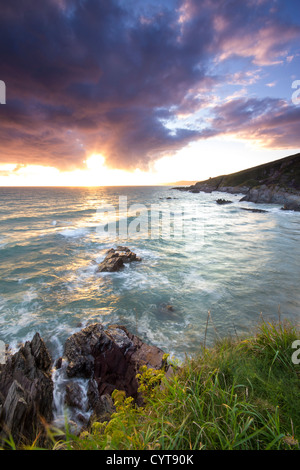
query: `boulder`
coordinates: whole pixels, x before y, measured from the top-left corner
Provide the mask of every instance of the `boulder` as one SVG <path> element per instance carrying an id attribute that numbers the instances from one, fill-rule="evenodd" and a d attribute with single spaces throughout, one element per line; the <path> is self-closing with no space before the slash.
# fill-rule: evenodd
<path id="1" fill-rule="evenodd" d="M 295 202 L 292 202 L 284 204 L 284 206 L 280 209 L 283 210 L 288 210 L 293 211 L 300 212 L 300 203 Z"/>
<path id="2" fill-rule="evenodd" d="M 53 417 L 52 413 L 53 385 L 51 375 L 51 357 L 43 341 L 37 332 L 31 342 L 27 342 L 15 354 L 8 357 L 6 363 L 0 367 L 0 402 L 2 402 L 0 414 L 0 435 L 2 439 L 12 436 L 16 444 L 23 442 L 33 442 L 39 432 L 41 436 L 39 441 L 42 442 L 45 437 L 43 422 L 50 423 Z"/>
<path id="3" fill-rule="evenodd" d="M 124 263 L 129 263 L 133 261 L 141 261 L 141 258 L 139 257 L 128 248 L 119 245 L 116 249 L 112 248 L 108 251 L 104 260 L 99 264 L 97 272 L 114 272 L 118 271 L 124 267 Z"/>
<path id="4" fill-rule="evenodd" d="M 286 210 L 300 211 L 300 194 L 292 191 L 288 192 L 277 186 L 269 187 L 265 185 L 261 185 L 260 187 L 250 189 L 244 197 L 239 201 L 245 201 L 257 203 L 267 203 L 278 204 L 282 205 L 287 208 Z"/>

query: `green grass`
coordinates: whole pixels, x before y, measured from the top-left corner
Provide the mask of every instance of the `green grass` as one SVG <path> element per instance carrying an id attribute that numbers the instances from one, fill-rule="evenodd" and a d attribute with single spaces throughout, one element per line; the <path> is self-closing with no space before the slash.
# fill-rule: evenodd
<path id="1" fill-rule="evenodd" d="M 80 436 L 72 436 L 67 430 L 62 437 L 52 429 L 49 444 L 53 448 L 73 449 L 146 450 L 194 450 L 199 449 L 218 450 L 235 450 L 299 449 L 300 431 L 300 365 L 292 363 L 292 355 L 295 351 L 292 347 L 293 342 L 300 338 L 299 332 L 294 325 L 285 322 L 265 323 L 260 324 L 253 336 L 243 340 L 224 339 L 217 342 L 211 348 L 202 348 L 198 355 L 187 358 L 173 376 L 166 379 L 163 372 L 144 369 L 139 377 L 141 388 L 145 398 L 145 406 L 137 408 L 132 399 L 124 397 L 124 393 L 116 391 L 114 395 L 116 411 L 108 423 L 94 423 L 88 431 L 82 432 Z"/>
<path id="2" fill-rule="evenodd" d="M 261 182 L 268 180 L 268 185 L 277 185 L 286 190 L 293 188 L 297 190 L 300 188 L 300 154 L 296 154 L 281 159 L 251 168 L 230 174 L 214 177 L 209 180 L 203 181 L 196 183 L 196 186 L 205 183 L 215 186 L 221 183 L 220 187 L 240 187 L 245 186 L 249 188 L 260 187 Z"/>

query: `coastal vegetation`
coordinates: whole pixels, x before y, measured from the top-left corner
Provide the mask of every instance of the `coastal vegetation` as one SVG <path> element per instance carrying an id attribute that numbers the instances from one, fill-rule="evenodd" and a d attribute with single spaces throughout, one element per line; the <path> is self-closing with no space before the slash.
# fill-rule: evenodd
<path id="1" fill-rule="evenodd" d="M 164 368 L 157 370 L 142 367 L 138 375 L 139 389 L 144 398 L 142 406 L 137 406 L 132 397 L 126 397 L 124 392 L 116 389 L 112 394 L 115 410 L 108 420 L 103 422 L 95 421 L 78 435 L 72 435 L 67 421 L 65 430 L 58 430 L 48 425 L 48 447 L 55 449 L 78 450 L 96 449 L 115 450 L 235 450 L 299 450 L 300 428 L 300 365 L 293 359 L 295 341 L 300 338 L 299 331 L 296 326 L 286 321 L 280 321 L 273 323 L 262 321 L 252 335 L 246 338 L 230 337 L 217 340 L 212 347 L 202 346 L 196 356 L 186 358 L 183 364 L 175 364 L 168 360 L 172 367 L 173 373 L 166 376 Z M 13 442 L 7 440 L 5 446 L 14 447 Z M 26 449 L 37 448 L 37 441 Z"/>
<path id="2" fill-rule="evenodd" d="M 281 159 L 227 175 L 222 175 L 205 180 L 188 187 L 178 187 L 173 189 L 186 190 L 194 193 L 219 191 L 223 192 L 244 194 L 245 196 L 240 200 L 258 203 L 265 203 L 282 204 L 285 210 L 300 211 L 300 154 L 299 153 Z"/>
<path id="3" fill-rule="evenodd" d="M 281 159 L 244 170 L 234 173 L 228 175 L 224 175 L 212 178 L 206 181 L 208 183 L 212 186 L 217 186 L 218 188 L 227 187 L 248 187 L 249 189 L 264 184 L 271 185 L 278 185 L 282 188 L 286 189 L 291 189 L 300 190 L 300 154 L 299 153 Z M 197 182 L 194 187 L 196 188 L 205 182 Z"/>

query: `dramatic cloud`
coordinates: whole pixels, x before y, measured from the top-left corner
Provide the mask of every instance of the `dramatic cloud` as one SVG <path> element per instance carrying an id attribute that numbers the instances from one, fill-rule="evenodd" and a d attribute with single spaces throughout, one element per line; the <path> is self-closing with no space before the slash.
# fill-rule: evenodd
<path id="1" fill-rule="evenodd" d="M 295 148 L 300 146 L 299 121 L 300 123 L 300 107 L 296 107 L 292 105 L 287 105 L 285 101 L 267 98 L 260 100 L 243 98 L 230 101 L 214 109 L 216 116 L 211 123 L 211 128 L 215 135 L 222 134 L 233 134 L 246 140 L 256 141 L 263 146 L 277 148 L 288 148 L 292 141 Z"/>
<path id="2" fill-rule="evenodd" d="M 212 98 L 224 83 L 239 85 L 252 85 L 260 80 L 263 67 L 279 65 L 287 57 L 294 57 L 295 51 L 290 49 L 299 41 L 300 29 L 288 7 L 295 2 L 285 2 L 285 15 L 279 10 L 280 2 L 263 0 L 202 0 L 128 1 L 114 0 L 44 0 L 40 4 L 33 0 L 12 0 L 1 5 L 0 34 L 1 80 L 5 81 L 7 89 L 7 104 L 0 107 L 0 163 L 51 165 L 65 170 L 83 166 L 86 158 L 93 152 L 102 153 L 110 166 L 122 168 L 146 168 L 149 162 L 179 149 L 192 141 L 224 133 L 236 133 L 260 141 L 265 145 L 286 145 L 293 147 L 298 145 L 299 111 L 278 100 L 266 98 L 240 99 L 215 103 Z M 234 59 L 245 62 L 242 70 L 235 70 L 229 66 Z M 187 125 L 183 117 L 195 116 L 195 120 Z"/>

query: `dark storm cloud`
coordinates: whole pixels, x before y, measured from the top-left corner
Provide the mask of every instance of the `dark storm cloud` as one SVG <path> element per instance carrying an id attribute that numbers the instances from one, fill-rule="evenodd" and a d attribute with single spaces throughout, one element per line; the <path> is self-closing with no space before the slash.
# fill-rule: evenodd
<path id="1" fill-rule="evenodd" d="M 177 125 L 175 130 L 165 124 L 182 114 L 192 113 L 205 107 L 210 92 L 215 85 L 222 82 L 222 77 L 214 72 L 213 64 L 218 64 L 235 52 L 241 57 L 251 57 L 254 63 L 261 64 L 277 60 L 282 48 L 299 33 L 297 26 L 281 23 L 275 9 L 273 17 L 264 23 L 274 2 L 258 0 L 239 1 L 185 0 L 154 1 L 88 0 L 44 0 L 40 4 L 33 0 L 11 0 L 1 5 L 0 34 L 1 80 L 5 81 L 7 88 L 7 105 L 1 107 L 0 156 L 2 162 L 45 164 L 65 169 L 81 166 L 85 158 L 93 152 L 103 153 L 110 165 L 122 168 L 146 167 L 150 161 L 166 153 L 177 150 L 193 140 L 228 132 L 236 125 L 247 134 L 255 117 L 266 116 L 264 104 L 257 100 L 250 108 L 239 102 L 228 111 L 226 105 L 213 109 L 215 118 L 208 127 L 200 129 Z M 292 114 L 289 110 L 279 106 L 279 120 L 284 121 L 285 113 Z M 266 40 L 253 42 L 253 33 Z M 228 118 L 231 122 L 224 125 L 223 120 Z M 278 42 L 278 31 L 282 41 Z"/>

